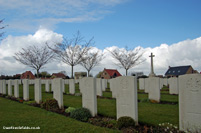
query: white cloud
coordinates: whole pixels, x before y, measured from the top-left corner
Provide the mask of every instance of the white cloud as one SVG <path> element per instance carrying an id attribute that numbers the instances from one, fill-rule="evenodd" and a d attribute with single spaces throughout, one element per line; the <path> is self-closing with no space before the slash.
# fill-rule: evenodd
<path id="1" fill-rule="evenodd" d="M 200 56 L 201 48 L 201 37 L 195 39 L 191 40 L 185 40 L 171 45 L 165 44 L 161 44 L 160 46 L 153 48 L 147 47 L 149 48 L 141 48 L 145 52 L 143 56 L 146 60 L 146 61 L 139 65 L 129 70 L 129 72 L 138 71 L 142 71 L 146 74 L 149 74 L 150 70 L 150 58 L 149 56 L 152 51 L 155 56 L 154 59 L 154 70 L 157 75 L 162 74 L 163 76 L 169 66 L 192 65 L 193 68 L 201 72 L 201 60 Z M 21 73 L 25 71 L 30 70 L 35 73 L 34 70 L 15 61 L 13 57 L 14 53 L 20 51 L 24 47 L 35 44 L 40 45 L 44 45 L 46 41 L 50 43 L 61 42 L 62 40 L 62 35 L 54 32 L 50 30 L 40 28 L 36 33 L 32 35 L 13 37 L 14 36 L 9 36 L 1 42 L 0 47 L 0 74 L 12 75 L 14 74 Z M 97 48 L 93 48 L 96 52 L 98 50 L 103 53 L 105 57 L 101 64 L 96 67 L 91 71 L 94 76 L 105 68 L 112 69 L 118 69 L 122 75 L 125 75 L 125 70 L 120 68 L 114 64 L 115 60 L 111 56 L 108 50 L 112 50 L 119 47 L 115 46 L 111 46 L 102 50 Z M 55 61 L 45 66 L 46 67 L 42 71 L 47 71 L 51 73 L 65 70 L 70 77 L 71 71 L 71 67 L 61 62 Z M 86 71 L 82 66 L 78 65 L 74 67 L 74 72 L 79 71 Z"/>
<path id="2" fill-rule="evenodd" d="M 191 40 L 186 40 L 170 45 L 165 44 L 161 44 L 160 46 L 153 48 L 144 48 L 145 51 L 144 58 L 146 58 L 146 62 L 136 67 L 139 71 L 142 68 L 147 75 L 150 71 L 150 58 L 149 56 L 151 52 L 153 52 L 155 56 L 154 59 L 154 67 L 156 74 L 165 74 L 168 68 L 168 66 L 177 66 L 188 65 L 192 65 L 193 68 L 199 70 L 197 71 L 201 71 L 201 60 L 200 56 L 201 48 L 201 37 Z M 144 67 L 147 66 L 149 67 Z"/>
<path id="3" fill-rule="evenodd" d="M 35 27 L 37 28 L 41 25 L 47 28 L 51 28 L 55 25 L 61 22 L 75 22 L 96 21 L 102 19 L 104 16 L 112 12 L 111 6 L 112 7 L 122 3 L 129 0 L 58 0 L 54 1 L 50 0 L 36 0 L 32 1 L 22 0 L 1 0 L 0 3 L 0 11 L 3 18 L 5 17 L 7 22 L 9 26 L 8 28 L 13 30 L 14 29 L 20 31 L 32 31 L 36 30 Z"/>
<path id="4" fill-rule="evenodd" d="M 46 42 L 51 45 L 57 42 L 61 42 L 63 36 L 52 31 L 45 29 L 39 29 L 34 35 L 20 36 L 17 37 L 9 36 L 1 42 L 0 47 L 0 63 L 1 61 L 0 68 L 0 74 L 4 74 L 8 75 L 12 74 L 21 73 L 24 71 L 28 70 L 32 70 L 32 69 L 25 66 L 15 61 L 15 60 L 13 57 L 16 52 L 21 51 L 21 49 L 26 47 L 30 45 L 46 45 Z"/>

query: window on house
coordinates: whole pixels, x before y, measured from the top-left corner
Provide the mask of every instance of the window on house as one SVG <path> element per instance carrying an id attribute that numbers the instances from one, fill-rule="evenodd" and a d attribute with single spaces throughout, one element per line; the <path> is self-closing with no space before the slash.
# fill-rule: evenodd
<path id="1" fill-rule="evenodd" d="M 175 71 L 172 72 L 175 73 Z"/>
<path id="2" fill-rule="evenodd" d="M 171 71 L 168 72 L 171 73 Z"/>
<path id="3" fill-rule="evenodd" d="M 178 70 L 178 73 L 180 73 L 180 70 Z"/>

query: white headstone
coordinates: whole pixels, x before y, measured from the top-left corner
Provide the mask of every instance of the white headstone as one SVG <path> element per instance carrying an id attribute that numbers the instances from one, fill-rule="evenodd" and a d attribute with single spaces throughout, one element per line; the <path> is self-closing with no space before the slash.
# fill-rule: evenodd
<path id="1" fill-rule="evenodd" d="M 35 80 L 31 79 L 30 78 L 29 83 L 30 85 L 34 85 L 35 84 Z"/>
<path id="2" fill-rule="evenodd" d="M 46 84 L 46 80 L 44 78 L 42 81 L 41 79 L 41 84 Z"/>
<path id="3" fill-rule="evenodd" d="M 96 78 L 96 84 L 97 94 L 98 96 L 102 96 L 102 79 L 100 78 Z"/>
<path id="4" fill-rule="evenodd" d="M 14 86 L 14 80 L 12 80 L 12 86 Z"/>
<path id="5" fill-rule="evenodd" d="M 71 94 L 75 94 L 75 80 L 73 79 L 69 79 L 69 93 Z"/>
<path id="6" fill-rule="evenodd" d="M 145 93 L 148 93 L 149 91 L 149 78 L 145 78 Z"/>
<path id="7" fill-rule="evenodd" d="M 160 102 L 160 78 L 158 77 L 150 77 L 148 81 L 149 81 L 149 96 L 148 96 L 150 100 L 154 100 L 155 101 Z"/>
<path id="8" fill-rule="evenodd" d="M 84 78 L 80 79 L 79 84 L 79 89 L 81 94 L 83 89 L 81 88 L 84 87 L 80 85 L 83 84 L 84 80 L 82 79 Z"/>
<path id="9" fill-rule="evenodd" d="M 170 84 L 171 80 L 170 82 L 171 78 L 166 79 L 168 80 L 168 85 L 170 85 Z"/>
<path id="10" fill-rule="evenodd" d="M 27 79 L 23 79 L 23 99 L 27 101 L 28 99 L 29 101 L 29 80 Z"/>
<path id="11" fill-rule="evenodd" d="M 19 83 L 18 85 L 19 80 L 17 79 L 15 80 L 14 81 L 14 94 L 15 98 L 19 98 Z"/>
<path id="12" fill-rule="evenodd" d="M 8 80 L 8 95 L 11 96 L 12 96 L 12 80 Z"/>
<path id="13" fill-rule="evenodd" d="M 185 130 L 190 129 L 195 130 L 191 132 L 195 132 L 196 129 L 199 132 L 201 129 L 201 89 L 201 74 L 188 74 L 180 76 L 179 77 L 179 124 L 180 130 L 182 130 L 187 131 Z"/>
<path id="14" fill-rule="evenodd" d="M 93 116 L 97 115 L 97 103 L 96 88 L 96 79 L 92 77 L 86 77 L 81 79 L 82 81 L 80 83 L 80 85 L 82 89 L 82 107 L 89 109 L 91 111 L 92 115 Z"/>
<path id="15" fill-rule="evenodd" d="M 105 91 L 107 87 L 107 83 L 105 79 L 102 79 L 102 91 Z"/>
<path id="16" fill-rule="evenodd" d="M 75 83 L 79 83 L 79 79 L 74 79 L 74 81 Z"/>
<path id="17" fill-rule="evenodd" d="M 41 94 L 42 96 L 41 91 L 41 79 L 35 79 L 34 92 L 35 90 L 35 101 L 38 103 L 40 103 L 42 99 Z"/>
<path id="18" fill-rule="evenodd" d="M 53 92 L 53 98 L 55 98 L 58 102 L 59 108 L 63 108 L 64 107 L 63 104 L 63 94 L 62 83 L 62 79 L 60 78 L 55 78 L 54 80 L 53 78 L 52 87 L 54 91 Z"/>
<path id="19" fill-rule="evenodd" d="M 178 94 L 179 92 L 179 87 L 178 78 L 177 77 L 173 77 L 169 79 L 169 93 L 172 94 Z"/>
<path id="20" fill-rule="evenodd" d="M 22 85 L 23 80 L 22 79 L 18 79 L 18 84 L 21 85 Z"/>
<path id="21" fill-rule="evenodd" d="M 163 78 L 163 85 L 168 86 L 168 79 L 167 78 Z"/>
<path id="22" fill-rule="evenodd" d="M 139 81 L 139 88 L 140 90 L 144 90 L 145 88 L 145 78 L 140 78 Z"/>
<path id="23" fill-rule="evenodd" d="M 3 82 L 4 81 L 0 80 L 0 94 L 4 93 L 3 92 Z"/>
<path id="24" fill-rule="evenodd" d="M 51 92 L 53 92 L 53 88 L 52 85 L 53 79 L 50 80 Z"/>
<path id="25" fill-rule="evenodd" d="M 62 80 L 62 90 L 64 94 L 65 92 L 65 83 L 63 78 Z"/>
<path id="26" fill-rule="evenodd" d="M 6 94 L 6 80 L 2 80 L 2 86 L 3 90 L 2 93 L 5 94 Z"/>
<path id="27" fill-rule="evenodd" d="M 65 84 L 69 84 L 69 80 L 67 79 L 65 79 L 64 82 Z"/>
<path id="28" fill-rule="evenodd" d="M 137 78 L 132 76 L 122 76 L 117 78 L 116 77 L 116 82 L 118 85 L 117 90 L 118 88 L 117 93 L 116 103 L 117 107 L 117 119 L 123 116 L 128 116 L 134 119 L 137 124 L 138 122 L 138 109 L 137 92 Z"/>
<path id="29" fill-rule="evenodd" d="M 108 87 L 107 83 L 108 85 L 108 83 L 107 79 L 103 79 L 105 80 L 105 89 L 109 88 Z"/>
<path id="30" fill-rule="evenodd" d="M 45 82 L 46 82 L 45 85 L 45 90 L 46 92 L 50 92 L 50 86 L 49 88 L 50 84 L 50 80 L 47 79 Z"/>
<path id="31" fill-rule="evenodd" d="M 160 85 L 160 89 L 164 88 L 163 87 L 163 83 L 164 85 L 163 80 L 164 82 L 163 78 L 159 78 L 160 82 L 159 81 Z"/>
<path id="32" fill-rule="evenodd" d="M 110 84 L 110 79 L 106 79 L 108 84 L 109 82 Z"/>
<path id="33" fill-rule="evenodd" d="M 112 78 L 114 79 L 110 79 L 110 91 L 112 91 L 112 97 L 115 98 L 116 98 L 117 92 L 117 88 L 118 84 L 117 83 L 116 78 Z"/>

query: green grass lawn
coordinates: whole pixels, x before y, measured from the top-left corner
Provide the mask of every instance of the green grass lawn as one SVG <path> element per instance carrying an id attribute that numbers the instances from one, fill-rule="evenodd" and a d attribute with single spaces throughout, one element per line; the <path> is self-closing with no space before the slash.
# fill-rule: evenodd
<path id="1" fill-rule="evenodd" d="M 155 126 L 161 123 L 168 122 L 170 123 L 178 126 L 179 122 L 179 117 L 178 104 L 173 105 L 167 104 L 165 104 L 151 103 L 147 101 L 149 95 L 145 93 L 141 93 L 144 92 L 140 90 L 138 94 L 138 99 L 140 102 L 138 103 L 138 107 L 139 123 L 142 123 L 150 125 L 155 125 Z M 106 99 L 98 98 L 97 102 L 98 110 L 98 114 L 101 115 L 116 118 L 116 100 L 114 99 Z M 77 108 L 82 106 L 82 97 L 80 96 L 76 96 L 63 94 L 64 102 L 64 106 L 73 107 Z M 161 91 L 161 101 L 178 103 L 178 96 L 176 95 L 169 95 L 167 90 L 168 89 L 164 87 Z M 43 101 L 48 98 L 52 98 L 54 94 L 50 93 L 46 93 L 45 91 L 45 87 L 46 86 L 42 85 L 42 99 Z M 34 101 L 34 86 L 30 84 L 30 99 Z M 107 92 L 103 92 L 103 96 L 106 97 L 112 97 L 112 93 L 108 92 L 109 88 L 108 90 L 107 88 Z M 21 99 L 23 97 L 22 86 L 20 86 L 20 95 Z M 76 84 L 76 93 L 79 93 L 79 86 L 80 85 Z M 66 85 L 66 93 L 69 93 L 68 85 Z"/>
<path id="2" fill-rule="evenodd" d="M 94 126 L 90 124 L 77 121 L 68 117 L 51 112 L 35 107 L 30 106 L 13 101 L 3 98 L 0 97 L 0 131 L 1 133 L 6 132 L 56 132 L 54 133 L 61 132 L 66 132 L 70 133 L 81 132 L 85 133 L 86 132 L 100 132 L 98 133 L 107 132 L 120 132 L 117 130 L 113 130 L 105 128 Z M 8 127 L 12 126 L 16 127 L 21 126 L 38 127 L 39 125 L 40 129 L 38 130 L 3 130 L 3 126 Z"/>

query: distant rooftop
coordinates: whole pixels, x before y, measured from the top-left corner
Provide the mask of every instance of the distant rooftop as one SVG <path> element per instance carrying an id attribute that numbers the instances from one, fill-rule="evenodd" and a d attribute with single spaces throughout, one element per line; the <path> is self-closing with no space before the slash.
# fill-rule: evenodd
<path id="1" fill-rule="evenodd" d="M 175 76 L 182 75 L 186 74 L 188 70 L 191 66 L 192 65 L 187 65 L 189 66 L 183 66 L 169 67 L 169 68 L 165 74 L 165 76 L 174 75 Z"/>

